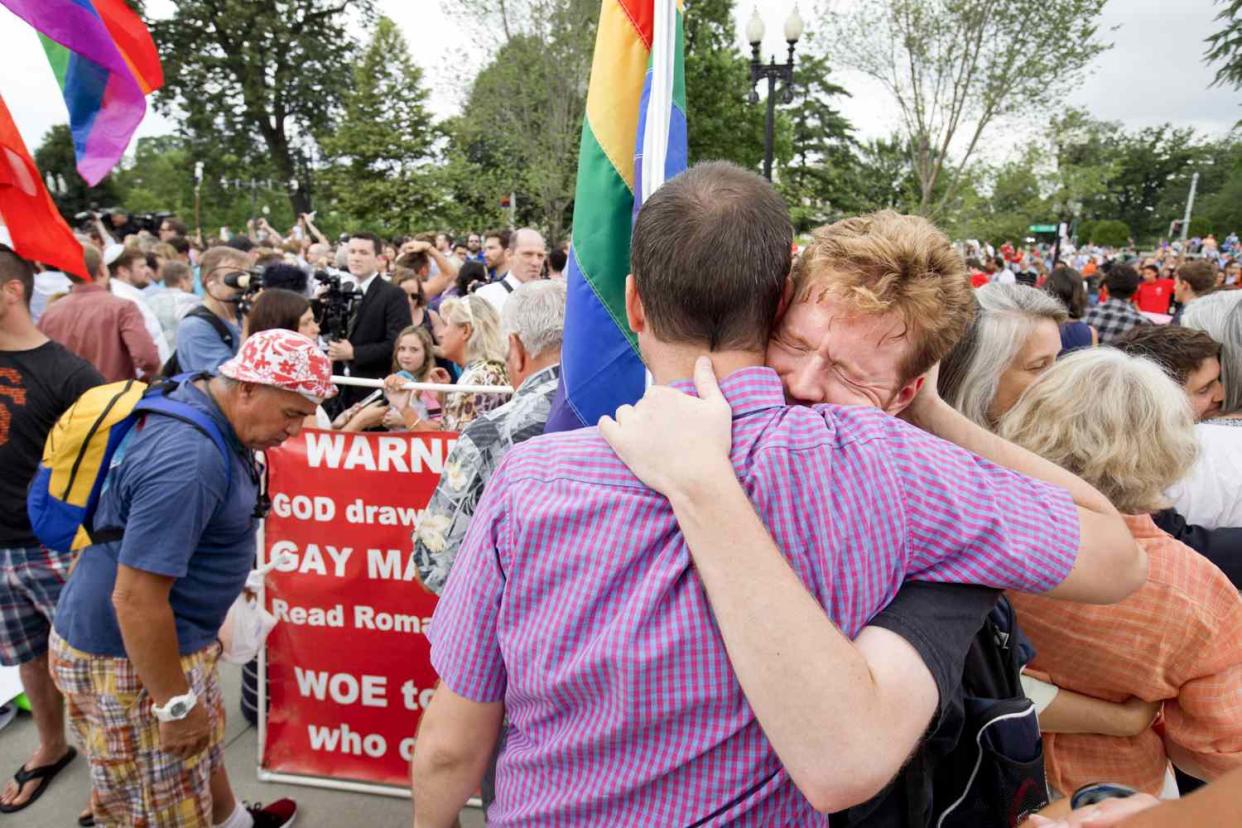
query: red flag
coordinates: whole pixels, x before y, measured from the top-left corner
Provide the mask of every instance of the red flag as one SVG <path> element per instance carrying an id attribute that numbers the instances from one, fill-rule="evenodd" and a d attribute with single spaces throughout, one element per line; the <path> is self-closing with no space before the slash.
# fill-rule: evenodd
<path id="1" fill-rule="evenodd" d="M 13 250 L 24 258 L 54 267 L 82 281 L 90 281 L 87 274 L 81 245 L 55 206 L 2 98 L 0 98 L 0 215 L 9 232 Z"/>
<path id="2" fill-rule="evenodd" d="M 148 29 L 139 16 L 122 0 L 93 0 L 94 7 L 129 65 L 144 94 L 149 94 L 163 86 L 164 77 L 156 46 Z"/>

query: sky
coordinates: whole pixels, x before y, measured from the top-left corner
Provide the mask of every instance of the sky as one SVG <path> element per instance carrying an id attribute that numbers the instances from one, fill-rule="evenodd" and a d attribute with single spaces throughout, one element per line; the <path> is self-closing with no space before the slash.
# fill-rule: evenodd
<path id="1" fill-rule="evenodd" d="M 1242 95 L 1229 88 L 1209 88 L 1214 71 L 1203 62 L 1203 40 L 1215 30 L 1213 0 L 1107 0 L 1100 28 L 1115 47 L 1094 59 L 1091 73 L 1065 103 L 1083 107 L 1099 118 L 1120 121 L 1129 129 L 1170 122 L 1214 136 L 1225 134 L 1242 115 Z M 485 38 L 466 30 L 443 10 L 440 0 L 377 0 L 380 11 L 396 21 L 404 33 L 415 61 L 423 68 L 431 93 L 431 109 L 438 118 L 454 114 L 463 103 L 467 78 L 486 61 Z M 59 91 L 34 31 L 0 5 L 0 41 L 6 48 L 5 70 L 0 75 L 0 91 L 32 151 L 50 126 L 67 121 Z M 896 124 L 891 101 L 874 82 L 853 72 L 835 70 L 835 80 L 853 94 L 838 104 L 862 138 L 891 134 Z M 736 13 L 739 49 L 746 49 L 742 32 L 754 8 L 766 23 L 765 54 L 785 50 L 780 32 L 795 0 L 738 0 Z M 1012 145 L 1037 125 L 1000 124 L 984 135 L 986 145 Z M 137 136 L 164 134 L 173 130 L 173 124 L 151 110 Z M 815 0 L 802 0 L 801 7 L 808 32 L 816 29 Z M 155 15 L 171 14 L 173 0 L 149 0 L 148 8 Z M 854 0 L 824 0 L 829 14 Z"/>

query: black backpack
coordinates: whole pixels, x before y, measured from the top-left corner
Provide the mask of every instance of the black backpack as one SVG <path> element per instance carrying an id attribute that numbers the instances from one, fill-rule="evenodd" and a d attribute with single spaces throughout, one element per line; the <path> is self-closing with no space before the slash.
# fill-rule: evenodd
<path id="1" fill-rule="evenodd" d="M 203 305 L 199 305 L 187 312 L 184 318 L 195 317 L 207 321 L 215 330 L 225 344 L 236 354 L 237 346 L 233 333 L 228 327 L 225 322 Z M 184 373 L 179 363 L 175 350 L 161 370 L 161 377 L 171 378 Z"/>
<path id="2" fill-rule="evenodd" d="M 891 785 L 873 800 L 832 816 L 832 828 L 863 826 L 870 828 L 1013 828 L 1025 817 L 1049 803 L 1039 725 L 1033 703 L 1024 695 L 1019 678 L 1022 667 L 1034 657 L 1034 649 L 1020 631 L 1012 605 L 1002 596 L 975 638 L 966 657 L 962 685 L 936 727 Z"/>
<path id="3" fill-rule="evenodd" d="M 960 700 L 962 725 L 955 746 L 932 767 L 932 822 L 936 828 L 965 828 L 969 826 L 994 826 L 1012 828 L 1032 813 L 1049 804 L 1042 740 L 1034 704 L 1023 692 L 1019 678 L 1022 667 L 1034 657 L 1034 648 L 1020 630 L 1013 608 L 1003 596 L 988 618 L 967 655 Z"/>

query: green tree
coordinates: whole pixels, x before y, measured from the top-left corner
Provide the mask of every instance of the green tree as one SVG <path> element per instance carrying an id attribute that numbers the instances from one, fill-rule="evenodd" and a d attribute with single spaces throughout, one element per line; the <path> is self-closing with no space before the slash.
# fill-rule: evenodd
<path id="1" fill-rule="evenodd" d="M 1091 228 L 1090 241 L 1100 245 L 1118 248 L 1127 246 L 1132 236 L 1130 227 L 1124 222 L 1116 220 L 1107 219 L 1094 222 Z"/>
<path id="2" fill-rule="evenodd" d="M 343 102 L 343 116 L 319 141 L 328 162 L 318 177 L 334 218 L 354 226 L 368 226 L 388 235 L 411 231 L 428 219 L 440 201 L 431 172 L 437 136 L 426 105 L 428 95 L 420 69 L 412 61 L 405 40 L 391 19 L 380 17 L 372 39 L 353 66 L 353 85 Z"/>
<path id="3" fill-rule="evenodd" d="M 905 139 L 898 134 L 885 138 L 874 138 L 858 144 L 856 162 L 851 179 L 856 196 L 857 212 L 867 212 L 884 209 L 891 209 L 903 212 L 911 212 L 918 201 L 917 183 L 910 161 L 910 155 Z"/>
<path id="4" fill-rule="evenodd" d="M 1236 136 L 1219 142 L 1219 149 L 1214 155 L 1212 165 L 1204 170 L 1204 177 L 1200 180 L 1205 192 L 1195 209 L 1195 216 L 1201 216 L 1209 222 L 1214 232 L 1221 235 L 1242 231 L 1242 143 Z"/>
<path id="5" fill-rule="evenodd" d="M 1181 217 L 1181 210 L 1174 204 L 1161 210 L 1161 204 L 1175 191 L 1182 205 L 1188 191 L 1191 168 L 1201 155 L 1193 129 L 1176 128 L 1166 124 L 1119 136 L 1115 151 L 1114 169 L 1106 184 L 1107 190 L 1091 204 L 1094 217 L 1120 219 L 1140 243 L 1152 241 L 1166 233 L 1170 220 Z"/>
<path id="6" fill-rule="evenodd" d="M 235 175 L 239 169 L 222 167 L 218 159 L 232 157 L 244 162 L 247 174 L 275 178 L 286 185 L 291 208 L 297 213 L 310 210 L 305 183 L 307 156 L 313 148 L 313 136 L 325 133 L 339 117 L 341 100 L 350 88 L 348 68 L 356 49 L 350 26 L 351 19 L 370 19 L 374 0 L 179 0 L 170 18 L 151 21 L 152 34 L 159 48 L 166 83 L 155 99 L 158 109 L 177 118 L 195 159 L 205 161 L 209 176 Z"/>
<path id="7" fill-rule="evenodd" d="M 853 151 L 852 126 L 831 103 L 833 99 L 849 93 L 830 80 L 830 69 L 826 56 L 808 53 L 796 63 L 794 88 L 795 103 L 785 115 L 791 140 L 792 155 L 779 169 L 779 180 L 790 207 L 795 226 L 800 232 L 825 223 L 843 212 L 850 212 L 859 206 L 853 182 L 856 160 Z"/>
<path id="8" fill-rule="evenodd" d="M 120 206 L 121 202 L 114 175 L 106 177 L 95 187 L 90 187 L 78 173 L 76 167 L 76 159 L 72 136 L 68 124 L 57 124 L 49 129 L 34 152 L 34 159 L 38 168 L 43 174 L 54 201 L 65 219 L 73 224 L 75 215 L 95 209 Z"/>
<path id="9" fill-rule="evenodd" d="M 530 0 L 496 4 L 485 0 L 461 3 L 459 13 L 476 25 L 485 24 L 507 38 L 472 83 L 462 115 L 447 126 L 450 142 L 444 179 L 452 186 L 451 214 L 461 215 L 472 204 L 481 216 L 496 216 L 500 198 L 516 193 L 518 223 L 534 223 L 543 228 L 553 242 L 564 237 L 576 180 L 578 153 L 599 5 L 595 0 Z"/>
<path id="10" fill-rule="evenodd" d="M 755 170 L 763 159 L 765 109 L 750 102 L 751 84 L 747 59 L 737 49 L 732 0 L 685 0 L 684 31 L 688 156 L 691 164 L 701 160 L 727 160 Z"/>
<path id="11" fill-rule="evenodd" d="M 1071 109 L 1054 119 L 1050 134 L 1049 149 L 1053 169 L 1051 185 L 1050 210 L 1057 217 L 1089 215 L 1093 218 L 1104 218 L 1109 215 L 1106 203 L 1101 203 L 1106 196 L 1108 182 L 1116 173 L 1117 147 L 1122 128 L 1119 123 L 1098 121 L 1082 110 Z"/>
<path id="12" fill-rule="evenodd" d="M 926 215 L 940 215 L 953 201 L 978 144 L 990 124 L 1005 116 L 1045 111 L 1081 78 L 1088 64 L 1106 45 L 1097 39 L 1097 22 L 1104 0 L 861 0 L 845 12 L 824 16 L 833 23 L 834 50 L 848 64 L 877 80 L 895 100 L 919 189 L 918 209 Z"/>
<path id="13" fill-rule="evenodd" d="M 1206 55 L 1207 62 L 1218 65 L 1214 81 L 1215 85 L 1231 85 L 1236 89 L 1242 89 L 1242 0 L 1217 0 L 1222 7 L 1216 18 L 1221 25 L 1220 29 L 1206 39 L 1209 48 Z"/>

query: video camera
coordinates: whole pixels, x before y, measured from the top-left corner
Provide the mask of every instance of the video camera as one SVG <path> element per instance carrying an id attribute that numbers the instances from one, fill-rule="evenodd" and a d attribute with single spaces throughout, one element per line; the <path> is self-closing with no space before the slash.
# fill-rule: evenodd
<path id="1" fill-rule="evenodd" d="M 222 279 L 224 285 L 243 291 L 237 301 L 238 315 L 247 315 L 252 306 L 255 296 L 262 288 L 262 270 L 257 268 L 244 269 L 226 274 Z"/>
<path id="2" fill-rule="evenodd" d="M 75 214 L 74 219 L 79 229 L 88 232 L 94 229 L 94 222 L 96 215 L 102 221 L 106 230 L 115 237 L 119 234 L 123 236 L 145 230 L 157 236 L 163 220 L 174 214 L 167 211 L 132 214 L 118 208 L 106 208 L 101 210 L 92 205 L 91 209 Z M 127 221 L 117 226 L 112 220 L 114 215 L 125 216 Z"/>
<path id="3" fill-rule="evenodd" d="M 314 279 L 326 288 L 311 302 L 315 317 L 325 341 L 339 341 L 347 338 L 350 319 L 355 303 L 360 300 L 363 294 L 352 285 L 343 286 L 340 275 L 320 269 L 313 274 Z"/>

